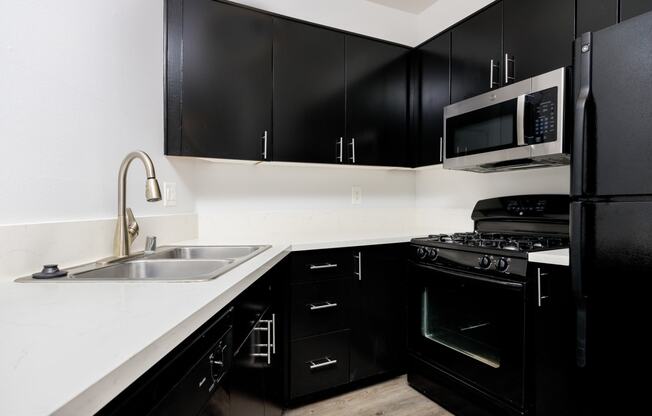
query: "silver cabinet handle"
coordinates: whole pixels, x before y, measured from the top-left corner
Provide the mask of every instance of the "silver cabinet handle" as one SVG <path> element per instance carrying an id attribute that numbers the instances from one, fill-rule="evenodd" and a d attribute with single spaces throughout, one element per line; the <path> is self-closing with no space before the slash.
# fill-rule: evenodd
<path id="1" fill-rule="evenodd" d="M 443 142 L 443 137 L 440 137 L 440 155 L 439 162 L 443 162 L 443 147 L 444 149 Z"/>
<path id="2" fill-rule="evenodd" d="M 272 315 L 272 323 L 271 321 L 272 329 L 272 353 L 275 354 L 276 354 L 276 320 L 274 312 Z"/>
<path id="3" fill-rule="evenodd" d="M 549 297 L 547 296 L 543 296 L 542 293 L 542 288 L 541 281 L 542 276 L 546 276 L 548 274 L 546 273 L 542 273 L 540 268 L 537 268 L 537 304 L 539 308 L 540 306 L 541 308 L 543 299 L 547 299 Z"/>
<path id="4" fill-rule="evenodd" d="M 337 268 L 338 266 L 338 264 L 330 263 L 325 263 L 327 264 L 315 265 L 314 264 L 309 266 L 310 270 L 316 270 L 333 268 Z"/>
<path id="5" fill-rule="evenodd" d="M 308 362 L 309 365 L 311 370 L 324 367 L 331 366 L 337 364 L 337 360 L 333 360 L 328 357 L 326 357 L 322 360 L 327 360 L 323 362 L 316 362 L 320 360 L 316 360 Z"/>
<path id="6" fill-rule="evenodd" d="M 354 259 L 356 259 L 358 263 L 358 271 L 353 273 L 358 277 L 359 282 L 360 281 L 362 280 L 362 253 L 360 250 L 357 255 L 354 255 Z"/>
<path id="7" fill-rule="evenodd" d="M 267 339 L 265 344 L 255 344 L 254 347 L 263 347 L 267 349 L 266 353 L 253 353 L 252 356 L 255 357 L 262 357 L 267 359 L 267 364 L 270 365 L 271 364 L 271 360 L 273 345 L 272 335 L 273 331 L 273 326 L 274 314 L 271 320 L 262 320 L 258 323 L 265 325 L 266 326 L 257 326 L 253 329 L 256 331 L 265 331 L 267 335 Z"/>
<path id="8" fill-rule="evenodd" d="M 495 81 L 494 78 L 495 69 L 499 69 L 499 65 L 495 63 L 494 59 L 490 59 L 490 89 L 493 89 L 494 87 L 499 85 L 499 82 Z"/>
<path id="9" fill-rule="evenodd" d="M 355 144 L 355 138 L 351 138 L 350 141 L 349 145 L 351 148 L 351 156 L 349 156 L 349 160 L 354 164 L 356 163 Z"/>
<path id="10" fill-rule="evenodd" d="M 267 160 L 268 148 L 268 132 L 269 131 L 265 130 L 263 136 L 262 135 L 263 145 L 262 158 L 263 160 Z"/>
<path id="11" fill-rule="evenodd" d="M 343 137 L 340 137 L 340 138 L 337 143 L 338 149 L 338 155 L 336 158 L 337 162 L 339 163 L 343 163 Z"/>
<path id="12" fill-rule="evenodd" d="M 327 301 L 326 302 L 311 304 L 307 305 L 311 311 L 332 308 L 336 307 L 339 305 L 335 302 L 331 302 Z"/>
<path id="13" fill-rule="evenodd" d="M 509 73 L 509 63 L 512 63 L 514 70 L 513 72 L 515 72 L 515 59 L 508 56 L 510 55 L 506 53 L 505 56 L 505 84 L 507 84 L 511 81 L 515 81 L 515 76 L 510 76 Z"/>

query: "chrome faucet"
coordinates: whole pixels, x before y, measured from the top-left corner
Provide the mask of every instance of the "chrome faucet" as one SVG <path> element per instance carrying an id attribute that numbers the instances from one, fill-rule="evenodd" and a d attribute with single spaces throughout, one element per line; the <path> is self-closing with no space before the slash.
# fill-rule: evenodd
<path id="1" fill-rule="evenodd" d="M 155 202 L 161 200 L 161 195 L 159 185 L 157 180 L 153 163 L 149 156 L 144 151 L 136 151 L 128 154 L 122 162 L 119 170 L 118 185 L 118 215 L 114 239 L 114 256 L 117 258 L 127 257 L 130 253 L 130 248 L 132 243 L 138 235 L 139 228 L 131 209 L 126 207 L 126 175 L 131 162 L 135 159 L 140 159 L 145 167 L 147 177 L 146 184 L 145 195 L 148 202 Z"/>

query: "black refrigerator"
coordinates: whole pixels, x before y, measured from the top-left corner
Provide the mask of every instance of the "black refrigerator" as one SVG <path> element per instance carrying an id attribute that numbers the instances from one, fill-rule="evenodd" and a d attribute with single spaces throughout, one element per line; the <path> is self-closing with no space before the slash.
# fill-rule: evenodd
<path id="1" fill-rule="evenodd" d="M 575 315 L 576 325 L 575 353 L 577 414 L 589 415 L 608 414 L 618 415 L 641 414 L 652 394 L 649 369 L 652 358 L 652 294 L 649 290 L 652 282 L 652 12 L 600 31 L 584 34 L 576 41 L 575 82 L 576 97 L 571 189 L 571 268 L 576 305 Z"/>

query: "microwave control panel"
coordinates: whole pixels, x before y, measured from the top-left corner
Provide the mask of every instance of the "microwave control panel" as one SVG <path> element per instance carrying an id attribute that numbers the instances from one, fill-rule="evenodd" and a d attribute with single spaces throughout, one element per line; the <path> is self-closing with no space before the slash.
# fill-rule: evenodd
<path id="1" fill-rule="evenodd" d="M 549 89 L 526 95 L 525 108 L 525 118 L 524 122 L 525 136 L 525 140 L 528 145 L 550 142 L 557 140 L 558 121 L 557 119 L 558 88 L 554 87 Z"/>

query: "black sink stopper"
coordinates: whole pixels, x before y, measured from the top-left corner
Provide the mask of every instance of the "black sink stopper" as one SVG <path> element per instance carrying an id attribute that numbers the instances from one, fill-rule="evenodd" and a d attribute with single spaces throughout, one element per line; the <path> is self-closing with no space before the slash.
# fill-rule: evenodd
<path id="1" fill-rule="evenodd" d="M 49 265 L 44 265 L 42 271 L 34 274 L 31 276 L 36 279 L 44 279 L 57 278 L 66 276 L 69 272 L 62 270 L 60 270 L 56 264 L 47 264 Z"/>

